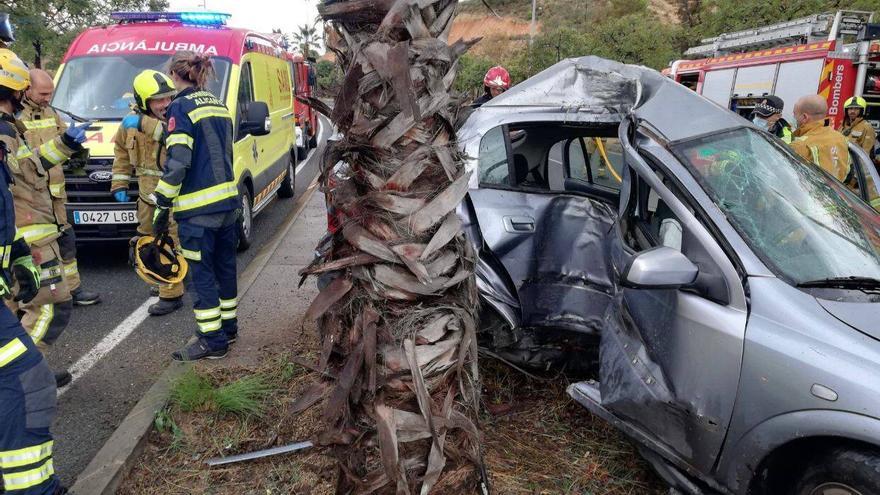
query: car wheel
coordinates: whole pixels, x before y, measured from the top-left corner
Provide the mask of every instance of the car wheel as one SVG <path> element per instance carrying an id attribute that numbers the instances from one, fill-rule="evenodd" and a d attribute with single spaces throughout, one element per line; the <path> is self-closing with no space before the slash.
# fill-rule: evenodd
<path id="1" fill-rule="evenodd" d="M 253 225 L 253 202 L 251 194 L 246 186 L 240 186 L 240 197 L 242 213 L 238 225 L 238 251 L 245 251 L 252 245 Z"/>
<path id="2" fill-rule="evenodd" d="M 282 182 L 278 191 L 278 196 L 281 198 L 292 198 L 295 194 L 295 163 L 293 159 L 289 158 L 287 172 Z"/>
<path id="3" fill-rule="evenodd" d="M 877 452 L 866 449 L 836 449 L 813 461 L 804 471 L 795 485 L 794 495 L 868 495 L 880 493 L 880 456 Z"/>

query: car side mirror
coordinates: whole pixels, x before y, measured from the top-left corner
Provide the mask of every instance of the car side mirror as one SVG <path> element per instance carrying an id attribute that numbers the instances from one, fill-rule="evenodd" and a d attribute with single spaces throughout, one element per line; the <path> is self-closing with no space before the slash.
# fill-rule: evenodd
<path id="1" fill-rule="evenodd" d="M 660 289 L 674 289 L 693 284 L 697 278 L 699 271 L 698 267 L 679 251 L 670 247 L 660 246 L 637 254 L 632 257 L 624 270 L 621 278 L 623 285 L 631 288 Z"/>
<path id="2" fill-rule="evenodd" d="M 255 101 L 247 104 L 244 110 L 244 117 L 240 123 L 239 128 L 239 136 L 244 136 L 248 134 L 255 136 L 261 136 L 269 134 L 271 130 L 271 122 L 268 107 L 265 102 Z"/>

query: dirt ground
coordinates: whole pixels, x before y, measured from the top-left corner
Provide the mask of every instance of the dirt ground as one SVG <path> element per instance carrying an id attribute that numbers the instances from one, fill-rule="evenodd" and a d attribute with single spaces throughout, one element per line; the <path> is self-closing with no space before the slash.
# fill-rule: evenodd
<path id="1" fill-rule="evenodd" d="M 219 412 L 209 407 L 186 413 L 173 401 L 157 422 L 144 453 L 117 493 L 125 495 L 163 494 L 331 494 L 335 477 L 332 460 L 316 450 L 282 455 L 238 464 L 209 468 L 203 463 L 208 458 L 245 452 L 282 445 L 311 438 L 317 432 L 320 407 L 316 406 L 291 421 L 288 410 L 293 401 L 316 376 L 292 361 L 290 355 L 275 354 L 256 367 L 237 367 L 229 369 L 198 365 L 195 371 L 219 387 L 246 376 L 259 376 L 272 391 L 263 401 L 262 415 L 244 417 Z M 666 493 L 661 484 L 627 441 L 601 420 L 592 416 L 565 394 L 566 378 L 561 376 L 530 378 L 488 358 L 482 360 L 484 453 L 494 494 L 630 494 L 646 495 Z"/>

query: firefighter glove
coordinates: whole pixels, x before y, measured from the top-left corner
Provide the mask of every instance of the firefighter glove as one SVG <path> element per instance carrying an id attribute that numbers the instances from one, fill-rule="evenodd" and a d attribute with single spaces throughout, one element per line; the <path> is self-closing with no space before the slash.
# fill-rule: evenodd
<path id="1" fill-rule="evenodd" d="M 40 269 L 35 265 L 32 256 L 23 256 L 13 261 L 12 271 L 15 278 L 19 284 L 19 291 L 13 300 L 27 303 L 34 299 L 39 291 L 40 287 Z"/>
<path id="2" fill-rule="evenodd" d="M 71 140 L 77 143 L 81 144 L 86 141 L 86 130 L 91 126 L 91 122 L 87 122 L 76 125 L 75 126 L 72 122 L 66 131 L 65 130 L 65 135 Z"/>
<path id="3" fill-rule="evenodd" d="M 155 209 L 153 219 L 153 231 L 155 236 L 158 236 L 168 231 L 169 216 L 170 210 L 166 207 L 157 206 Z"/>
<path id="4" fill-rule="evenodd" d="M 126 190 L 125 189 L 121 189 L 114 192 L 113 195 L 116 201 L 119 202 L 127 202 L 128 200 L 128 195 Z"/>
<path id="5" fill-rule="evenodd" d="M 122 123 L 122 127 L 126 129 L 131 129 L 140 130 L 141 116 L 140 114 L 130 114 L 123 118 Z"/>

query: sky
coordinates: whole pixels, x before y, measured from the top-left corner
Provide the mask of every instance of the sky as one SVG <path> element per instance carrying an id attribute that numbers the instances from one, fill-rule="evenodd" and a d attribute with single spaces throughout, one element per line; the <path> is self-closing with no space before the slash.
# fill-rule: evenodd
<path id="1" fill-rule="evenodd" d="M 229 26 L 252 29 L 261 32 L 271 32 L 273 28 L 278 28 L 287 33 L 294 32 L 299 25 L 312 24 L 318 16 L 317 5 L 320 0 L 169 0 L 169 11 L 189 11 L 202 10 L 204 5 L 208 10 L 232 14 L 229 22 Z"/>

